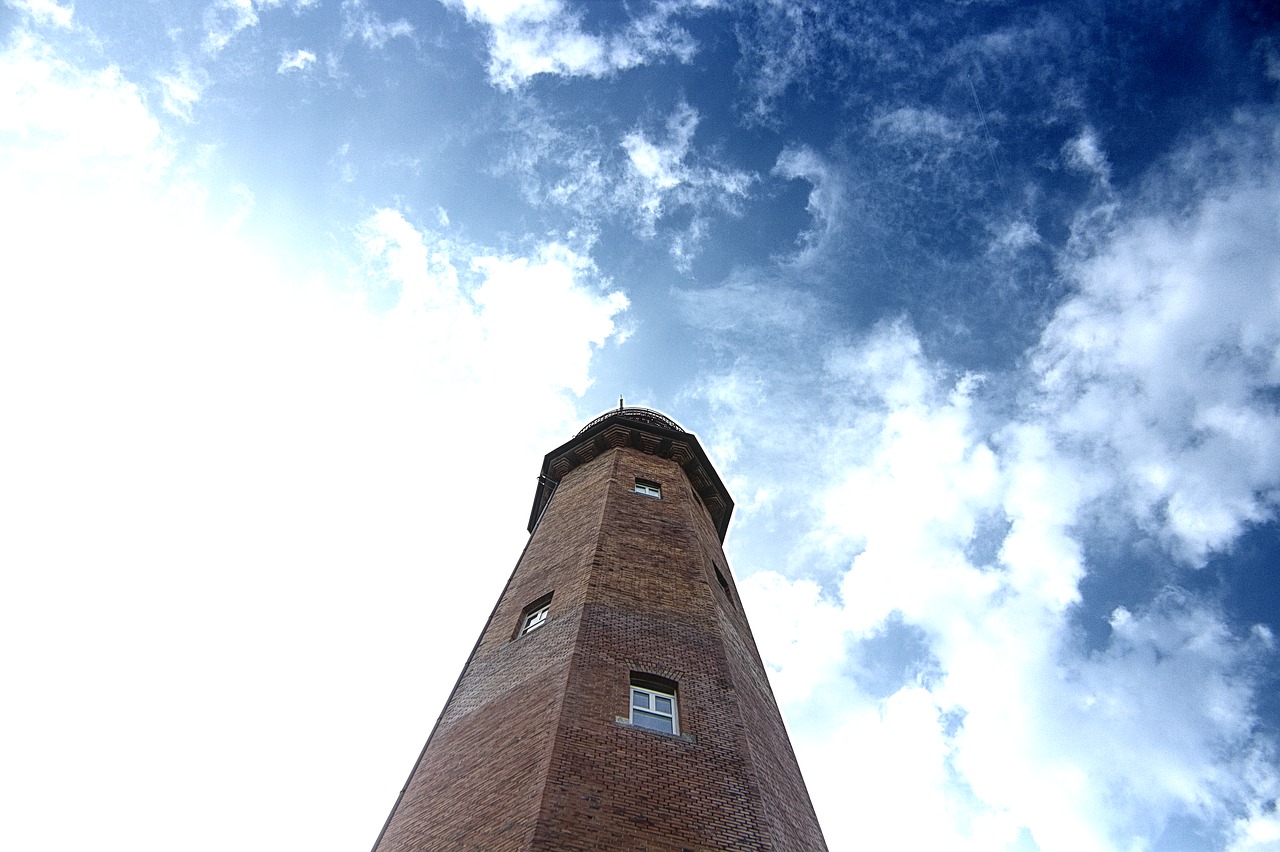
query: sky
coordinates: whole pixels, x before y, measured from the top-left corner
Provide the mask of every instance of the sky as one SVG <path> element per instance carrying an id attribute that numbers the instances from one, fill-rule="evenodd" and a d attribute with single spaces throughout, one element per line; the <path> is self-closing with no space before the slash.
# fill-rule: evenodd
<path id="1" fill-rule="evenodd" d="M 541 457 L 619 399 L 663 411 L 699 437 L 737 502 L 726 551 L 831 849 L 1280 851 L 1280 14 L 1272 1 L 632 0 L 185 0 L 133 2 L 2 0 L 0 18 L 0 665 L 8 698 L 0 743 L 3 849 L 353 850 L 371 846 L 521 548 Z"/>

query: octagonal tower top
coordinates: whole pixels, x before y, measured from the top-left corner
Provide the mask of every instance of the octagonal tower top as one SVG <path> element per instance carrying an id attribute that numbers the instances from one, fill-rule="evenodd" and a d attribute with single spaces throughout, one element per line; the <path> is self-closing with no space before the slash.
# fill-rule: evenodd
<path id="1" fill-rule="evenodd" d="M 560 480 L 571 470 L 613 448 L 627 447 L 676 461 L 684 471 L 696 495 L 708 512 L 722 542 L 735 504 L 694 434 L 687 432 L 672 419 L 654 409 L 620 406 L 589 421 L 572 439 L 545 455 L 527 529 L 532 532 Z"/>

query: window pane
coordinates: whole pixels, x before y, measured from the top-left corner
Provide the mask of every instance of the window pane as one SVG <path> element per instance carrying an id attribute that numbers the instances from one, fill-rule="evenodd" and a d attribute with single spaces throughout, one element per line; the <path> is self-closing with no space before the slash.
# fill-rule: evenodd
<path id="1" fill-rule="evenodd" d="M 635 707 L 647 709 L 649 708 L 649 695 L 643 691 L 632 689 L 632 706 Z"/>
<path id="2" fill-rule="evenodd" d="M 527 633 L 541 626 L 547 619 L 549 608 L 544 607 L 526 616 L 523 625 L 522 632 Z"/>
<path id="3" fill-rule="evenodd" d="M 638 479 L 635 481 L 635 492 L 641 494 L 660 499 L 661 495 L 660 484 Z"/>
<path id="4" fill-rule="evenodd" d="M 654 695 L 654 702 L 655 700 L 654 710 L 669 714 L 672 712 L 672 703 L 671 699 L 658 695 Z"/>
<path id="5" fill-rule="evenodd" d="M 674 733 L 673 719 L 668 716 L 660 716 L 639 710 L 634 710 L 632 720 L 634 725 L 654 730 L 669 733 Z"/>

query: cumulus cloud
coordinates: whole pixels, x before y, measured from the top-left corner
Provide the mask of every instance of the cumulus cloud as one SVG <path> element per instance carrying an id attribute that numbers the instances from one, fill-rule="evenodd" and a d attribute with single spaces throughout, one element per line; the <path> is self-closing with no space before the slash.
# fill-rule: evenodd
<path id="1" fill-rule="evenodd" d="M 219 187 L 162 127 L 137 86 L 117 68 L 82 69 L 28 39 L 0 53 L 0 184 L 0 223 L 8 237 L 0 302 L 0 392 L 9 411 L 0 448 L 0 503 L 11 525 L 0 547 L 10 581 L 0 608 L 0 633 L 7 648 L 40 647 L 39 655 L 19 654 L 6 669 L 11 686 L 28 696 L 1 740 L 13 783 L 0 782 L 16 816 L 3 829 L 10 843 L 30 848 L 56 818 L 47 795 L 71 761 L 80 762 L 85 783 L 131 789 L 136 810 L 118 797 L 84 802 L 82 817 L 97 836 L 128 836 L 135 849 L 161 849 L 214 798 L 237 810 L 235 823 L 207 826 L 191 848 L 212 850 L 240 845 L 248 829 L 267 845 L 349 848 L 380 822 L 396 788 L 370 789 L 369 779 L 402 777 L 404 756 L 421 745 L 424 707 L 439 706 L 463 661 L 455 638 L 480 623 L 524 537 L 521 523 L 495 532 L 489 515 L 522 518 L 532 491 L 491 487 L 511 470 L 535 470 L 539 456 L 580 424 L 575 396 L 589 385 L 594 354 L 611 339 L 627 302 L 572 245 L 549 241 L 517 253 L 459 243 L 392 210 L 379 210 L 343 236 L 336 255 L 310 267 L 281 244 L 266 253 L 211 216 L 203 202 Z M 259 769 L 230 792 L 189 777 L 180 794 L 170 785 L 197 729 L 206 763 L 228 773 L 249 764 Z M 366 730 L 368 708 L 348 701 L 398 681 L 413 694 L 389 695 L 376 732 L 314 751 L 335 730 Z M 386 648 L 412 644 L 457 649 L 434 656 L 412 685 L 385 668 Z M 336 795 L 361 814 L 357 836 L 334 837 L 330 823 L 312 818 L 316 802 Z M 423 620 L 420 602 L 446 599 L 457 604 Z M 75 736 L 32 737 L 50 725 Z"/>
<path id="2" fill-rule="evenodd" d="M 819 449 L 801 476 L 812 499 L 807 548 L 857 552 L 835 585 L 758 570 L 738 583 L 750 613 L 769 612 L 758 637 L 778 692 L 805 738 L 798 745 L 820 812 L 854 814 L 830 824 L 856 826 L 856 835 L 828 837 L 833 846 L 1001 848 L 1029 840 L 1046 850 L 1110 849 L 1134 844 L 1186 846 L 1179 825 L 1189 821 L 1225 844 L 1238 833 L 1233 820 L 1264 805 L 1278 781 L 1272 745 L 1254 730 L 1258 664 L 1274 653 L 1266 630 L 1241 633 L 1227 624 L 1213 605 L 1173 587 L 1146 604 L 1113 613 L 1111 638 L 1100 652 L 1083 652 L 1071 619 L 1087 569 L 1078 527 L 1084 510 L 1107 494 L 1110 473 L 1058 444 L 1047 423 L 1019 422 L 990 431 L 980 410 L 982 382 L 929 361 L 909 327 L 896 323 L 827 353 L 822 407 L 783 438 Z M 717 395 L 715 405 L 736 426 L 751 443 L 752 402 L 767 386 L 747 395 Z M 866 670 L 861 648 L 898 646 L 897 670 Z M 756 562 L 749 539 L 734 561 L 739 573 Z M 937 819 L 912 820 L 923 799 Z M 861 771 L 852 779 L 846 767 L 856 753 Z"/>
<path id="3" fill-rule="evenodd" d="M 647 16 L 631 20 L 625 30 L 608 36 L 585 32 L 581 16 L 559 0 L 448 0 L 448 4 L 464 12 L 468 19 L 482 24 L 489 30 L 490 80 L 502 88 L 517 88 L 538 74 L 598 77 L 668 57 L 687 63 L 697 48 L 691 36 L 673 20 L 683 14 L 695 14 L 718 5 L 718 0 L 695 0 L 658 3 Z"/>
<path id="4" fill-rule="evenodd" d="M 168 166 L 172 152 L 158 122 L 148 110 L 137 86 L 124 78 L 119 69 L 111 66 L 84 73 L 39 41 L 22 38 L 0 57 L 0 125 L 13 141 L 0 148 L 0 163 L 12 174 L 24 178 L 15 187 L 62 176 L 85 185 L 96 185 L 111 180 L 113 175 L 126 174 L 140 186 L 152 186 Z M 37 210 L 44 210 L 53 204 L 33 198 Z M 19 207 L 8 205 L 8 214 L 20 218 Z"/>
<path id="5" fill-rule="evenodd" d="M 414 346 L 431 346 L 431 362 L 445 364 L 457 382 L 490 388 L 512 406 L 533 405 L 547 393 L 567 389 L 580 396 L 590 384 L 588 369 L 592 349 L 605 343 L 616 332 L 613 317 L 626 308 L 628 299 L 619 291 L 597 295 L 581 285 L 598 274 L 588 258 L 559 243 L 544 244 L 530 257 L 464 251 L 468 264 L 460 269 L 454 258 L 460 249 L 445 242 L 432 242 L 397 211 L 381 210 L 362 225 L 361 237 L 366 253 L 386 280 L 402 290 L 388 321 L 403 322 L 402 313 L 426 325 L 415 330 L 429 341 Z M 547 334 L 551 326 L 574 328 L 574 335 Z M 518 353 L 536 353 L 536 357 L 512 357 Z"/>
<path id="6" fill-rule="evenodd" d="M 1275 741 L 1257 724 L 1261 669 L 1276 659 L 1269 629 L 1230 623 L 1215 601 L 1178 585 L 1184 571 L 1231 547 L 1249 526 L 1275 519 L 1280 492 L 1280 417 L 1274 403 L 1280 380 L 1280 209 L 1272 154 L 1247 153 L 1228 134 L 1197 151 L 1218 158 L 1234 147 L 1235 167 L 1216 186 L 1205 187 L 1203 161 L 1184 153 L 1172 159 L 1170 182 L 1196 186 L 1193 198 L 1161 187 L 1152 196 L 1182 203 L 1121 209 L 1114 199 L 1062 262 L 1074 292 L 1059 305 L 1028 355 L 1016 401 L 1002 381 L 957 372 L 929 356 L 908 323 L 884 323 L 867 335 L 815 351 L 764 326 L 746 329 L 761 351 L 739 350 L 733 370 L 698 387 L 718 423 L 708 443 L 726 458 L 731 486 L 749 493 L 731 548 L 744 600 L 756 623 L 775 686 L 799 732 L 798 747 L 820 814 L 841 812 L 831 845 L 970 849 L 1267 848 L 1277 835 L 1273 802 L 1280 785 Z M 1112 610 L 1106 632 L 1087 648 L 1078 630 L 1093 537 L 1114 534 L 1129 523 L 1162 542 L 1166 587 Z M 768 369 L 767 352 L 780 350 L 821 364 L 810 373 Z M 821 160 L 797 151 L 784 173 L 821 174 Z M 772 458 L 747 481 L 734 471 L 736 458 Z M 1096 171 L 1105 164 L 1083 142 L 1073 148 Z M 789 528 L 794 541 L 782 554 L 770 540 Z M 793 303 L 821 327 L 820 310 Z M 936 820 L 912 819 L 924 801 Z"/>
<path id="7" fill-rule="evenodd" d="M 1273 516 L 1280 497 L 1280 425 L 1273 398 L 1280 381 L 1280 246 L 1280 188 L 1271 177 L 1245 182 L 1208 199 L 1189 217 L 1144 216 L 1123 226 L 1106 249 L 1072 265 L 1077 291 L 1057 312 L 1035 354 L 1055 430 L 1081 452 L 1108 458 L 1129 497 L 1131 512 L 1195 565 L 1231 544 L 1246 526 Z"/>

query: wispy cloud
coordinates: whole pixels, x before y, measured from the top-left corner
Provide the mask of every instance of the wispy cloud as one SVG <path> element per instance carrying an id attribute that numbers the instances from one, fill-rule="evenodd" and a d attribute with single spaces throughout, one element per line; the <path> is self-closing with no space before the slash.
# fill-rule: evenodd
<path id="1" fill-rule="evenodd" d="M 811 328 L 812 318 L 820 311 L 818 298 L 799 290 L 786 288 L 773 280 L 753 280 L 745 275 L 739 275 L 719 287 L 677 291 L 675 295 L 684 321 L 692 327 L 713 333 L 776 331 L 788 334 L 802 334 Z"/>
<path id="2" fill-rule="evenodd" d="M 739 62 L 739 74 L 744 79 L 750 100 L 745 106 L 747 116 L 758 121 L 768 121 L 775 105 L 789 89 L 820 68 L 824 37 L 831 23 L 819 3 L 782 0 L 766 0 L 756 5 L 754 15 L 749 16 L 738 25 L 738 39 L 742 56 Z"/>
<path id="3" fill-rule="evenodd" d="M 631 131 L 622 139 L 621 146 L 626 153 L 629 167 L 626 179 L 619 191 L 621 197 L 633 207 L 640 232 L 652 237 L 658 223 L 672 206 L 699 208 L 713 205 L 729 212 L 736 212 L 738 203 L 746 196 L 755 179 L 753 175 L 740 170 L 722 168 L 705 162 L 691 162 L 692 140 L 699 121 L 698 113 L 686 103 L 680 103 L 665 121 L 665 135 L 653 139 L 642 130 Z"/>
<path id="4" fill-rule="evenodd" d="M 256 3 L 252 0 L 217 0 L 206 8 L 204 15 L 205 36 L 204 43 L 205 50 L 210 53 L 217 53 L 226 47 L 238 33 L 247 28 L 257 25 L 259 19 L 258 10 L 273 4 L 272 0 Z"/>
<path id="5" fill-rule="evenodd" d="M 191 121 L 196 107 L 209 83 L 208 75 L 202 70 L 194 68 L 184 61 L 169 73 L 157 75 L 157 80 L 160 84 L 164 109 L 171 114 L 185 121 Z"/>
<path id="6" fill-rule="evenodd" d="M 898 139 L 919 138 L 933 138 L 949 144 L 954 144 L 963 141 L 971 132 L 955 120 L 932 109 L 924 109 L 916 107 L 900 107 L 877 116 L 872 123 L 873 131 L 890 135 Z"/>
<path id="7" fill-rule="evenodd" d="M 286 6 L 291 7 L 296 14 L 316 5 L 319 0 L 214 0 L 205 10 L 203 15 L 204 33 L 203 47 L 207 53 L 216 55 L 225 48 L 243 31 L 258 26 L 261 12 Z"/>
<path id="8" fill-rule="evenodd" d="M 665 242 L 676 268 L 687 269 L 699 253 L 717 215 L 738 216 L 758 179 L 754 174 L 720 161 L 714 147 L 699 146 L 694 140 L 700 120 L 698 111 L 681 100 L 655 129 L 642 124 L 613 140 L 602 139 L 598 130 L 589 129 L 573 135 L 519 111 L 513 132 L 518 143 L 506 166 L 522 175 L 525 195 L 531 202 L 566 207 L 582 217 L 587 228 L 594 227 L 591 223 L 611 220 L 626 222 L 637 235 L 646 240 L 657 238 Z"/>
<path id="9" fill-rule="evenodd" d="M 696 51 L 696 45 L 690 34 L 674 22 L 681 15 L 696 14 L 721 4 L 715 0 L 668 1 L 656 4 L 648 15 L 630 20 L 624 31 L 608 35 L 590 34 L 583 29 L 582 16 L 560 0 L 529 0 L 523 3 L 506 0 L 447 0 L 448 4 L 465 12 L 469 20 L 481 23 L 489 29 L 490 79 L 497 87 L 516 88 L 538 74 L 598 77 L 669 57 L 687 63 Z"/>
<path id="10" fill-rule="evenodd" d="M 6 5 L 29 17 L 32 21 L 40 25 L 67 28 L 71 26 L 74 13 L 74 3 L 62 4 L 54 0 L 4 0 Z"/>
<path id="11" fill-rule="evenodd" d="M 315 63 L 316 57 L 313 52 L 303 49 L 298 49 L 293 51 L 287 51 L 282 54 L 280 62 L 277 68 L 277 73 L 283 74 L 292 71 L 303 71 Z"/>
<path id="12" fill-rule="evenodd" d="M 1086 127 L 1075 137 L 1063 144 L 1063 157 L 1068 167 L 1091 176 L 1105 188 L 1110 182 L 1110 167 L 1102 150 L 1096 133 L 1093 128 Z"/>
<path id="13" fill-rule="evenodd" d="M 403 17 L 389 22 L 383 20 L 376 12 L 369 9 L 364 0 L 343 0 L 342 7 L 344 19 L 344 34 L 349 38 L 358 38 L 369 48 L 380 49 L 395 38 L 412 38 L 414 31 L 412 24 Z"/>
<path id="14" fill-rule="evenodd" d="M 806 209 L 812 218 L 812 226 L 799 236 L 801 250 L 795 259 L 802 265 L 820 256 L 829 248 L 828 243 L 835 229 L 841 225 L 846 201 L 842 175 L 828 160 L 808 147 L 786 148 L 780 153 L 773 170 L 774 175 L 787 180 L 804 180 L 811 185 Z"/>

